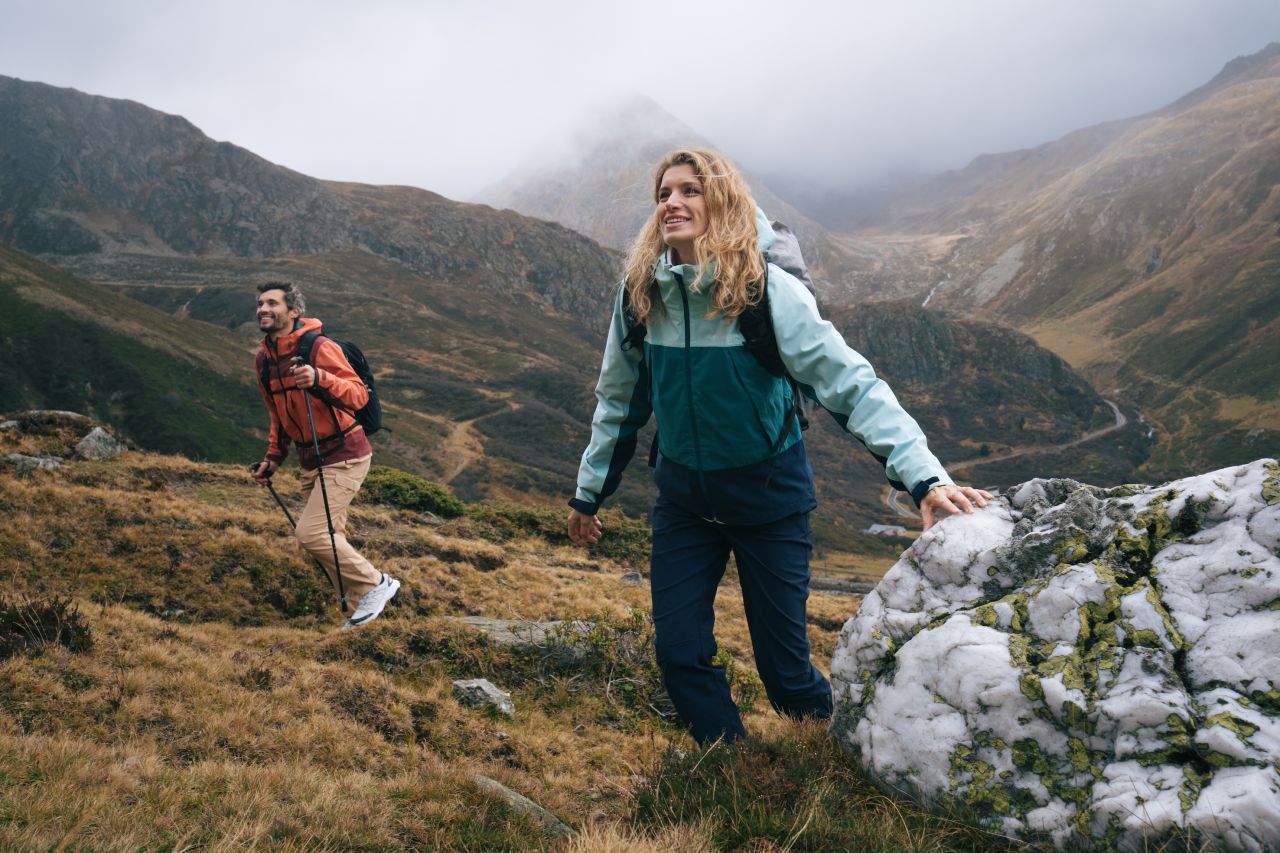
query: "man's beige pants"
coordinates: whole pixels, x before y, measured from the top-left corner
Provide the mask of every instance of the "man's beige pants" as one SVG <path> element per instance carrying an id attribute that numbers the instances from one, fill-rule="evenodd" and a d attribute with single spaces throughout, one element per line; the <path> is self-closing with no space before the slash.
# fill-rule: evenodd
<path id="1" fill-rule="evenodd" d="M 344 585 L 350 607 L 353 611 L 362 596 L 381 581 L 381 572 L 351 546 L 345 536 L 348 506 L 359 490 L 371 464 L 371 455 L 362 458 L 333 463 L 312 471 L 302 470 L 300 481 L 306 502 L 295 529 L 295 534 L 301 546 L 327 570 L 331 583 L 335 583 L 334 551 L 328 531 L 323 494 L 317 483 L 317 475 L 323 470 L 325 490 L 335 532 L 334 539 Z"/>

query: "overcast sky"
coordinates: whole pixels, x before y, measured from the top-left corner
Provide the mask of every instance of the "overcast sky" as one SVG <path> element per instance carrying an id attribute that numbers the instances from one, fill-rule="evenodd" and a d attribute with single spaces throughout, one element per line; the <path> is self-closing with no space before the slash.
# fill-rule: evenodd
<path id="1" fill-rule="evenodd" d="M 416 185 L 464 199 L 521 165 L 529 153 L 570 135 L 587 108 L 635 92 L 646 94 L 755 172 L 841 186 L 871 182 L 887 172 L 954 169 L 979 154 L 1037 145 L 1084 125 L 1154 110 L 1209 80 L 1226 62 L 1280 40 L 1280 0 L 912 0 L 687 2 L 667 7 L 647 2 L 428 0 L 221 0 L 146 2 L 138 0 L 0 0 L 0 73 L 135 101 L 188 118 L 213 138 L 235 142 L 273 161 L 321 178 Z"/>

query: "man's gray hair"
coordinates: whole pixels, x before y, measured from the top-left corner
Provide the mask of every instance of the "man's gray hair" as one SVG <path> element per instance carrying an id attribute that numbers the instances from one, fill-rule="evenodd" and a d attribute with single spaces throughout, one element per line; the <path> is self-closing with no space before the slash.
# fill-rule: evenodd
<path id="1" fill-rule="evenodd" d="M 257 290 L 259 294 L 263 293 L 269 290 L 278 289 L 283 291 L 285 303 L 288 309 L 296 309 L 301 313 L 305 311 L 305 297 L 298 285 L 287 281 L 273 280 L 258 285 Z"/>

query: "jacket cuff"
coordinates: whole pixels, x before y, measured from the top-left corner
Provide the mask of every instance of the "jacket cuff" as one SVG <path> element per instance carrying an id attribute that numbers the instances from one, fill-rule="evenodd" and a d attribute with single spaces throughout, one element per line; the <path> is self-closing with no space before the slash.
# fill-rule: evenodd
<path id="1" fill-rule="evenodd" d="M 935 485 L 940 484 L 940 478 L 935 476 L 922 481 L 914 486 L 911 490 L 911 495 L 918 509 L 926 495 Z"/>
<path id="2" fill-rule="evenodd" d="M 576 498 L 574 498 L 568 501 L 568 505 L 572 508 L 586 515 L 593 516 L 597 513 L 600 507 L 599 502 L 589 502 Z"/>
<path id="3" fill-rule="evenodd" d="M 268 452 L 265 457 L 266 459 L 275 463 L 278 465 L 283 463 L 287 457 L 287 453 L 282 452 L 276 453 Z"/>

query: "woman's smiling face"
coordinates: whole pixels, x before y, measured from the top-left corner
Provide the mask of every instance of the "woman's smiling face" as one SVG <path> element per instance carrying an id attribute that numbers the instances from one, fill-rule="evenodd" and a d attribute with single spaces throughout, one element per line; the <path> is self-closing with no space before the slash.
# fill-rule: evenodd
<path id="1" fill-rule="evenodd" d="M 673 250 L 676 262 L 691 263 L 695 261 L 693 248 L 695 239 L 707 232 L 708 222 L 702 182 L 697 177 L 692 166 L 683 164 L 670 167 L 664 174 L 658 188 L 658 209 L 664 242 Z"/>

